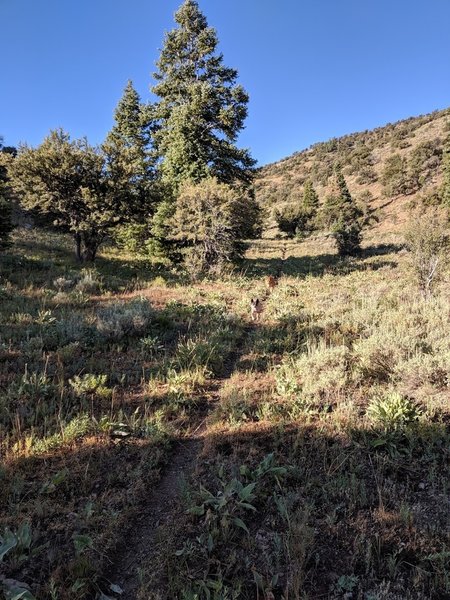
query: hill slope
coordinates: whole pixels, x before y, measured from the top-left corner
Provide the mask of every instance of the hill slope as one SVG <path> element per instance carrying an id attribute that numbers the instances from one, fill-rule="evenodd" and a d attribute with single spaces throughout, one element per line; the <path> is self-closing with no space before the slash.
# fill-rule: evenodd
<path id="1" fill-rule="evenodd" d="M 337 161 L 341 164 L 351 193 L 357 199 L 368 203 L 369 207 L 377 212 L 380 220 L 375 228 L 379 232 L 395 232 L 400 230 L 407 216 L 407 209 L 411 201 L 420 197 L 431 202 L 439 187 L 442 175 L 441 168 L 443 142 L 450 133 L 450 108 L 426 115 L 414 117 L 368 131 L 355 133 L 314 145 L 289 157 L 261 168 L 256 179 L 256 196 L 263 206 L 270 209 L 283 203 L 294 202 L 301 196 L 305 179 L 311 179 L 322 202 L 331 191 L 333 167 Z"/>

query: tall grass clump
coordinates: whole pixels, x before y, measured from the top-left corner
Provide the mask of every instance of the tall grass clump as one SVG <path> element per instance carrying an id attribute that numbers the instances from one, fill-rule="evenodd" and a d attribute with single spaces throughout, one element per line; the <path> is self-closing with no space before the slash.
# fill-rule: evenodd
<path id="1" fill-rule="evenodd" d="M 333 346 L 329 347 L 323 344 L 309 346 L 308 352 L 296 358 L 288 357 L 276 370 L 276 385 L 278 393 L 285 397 L 296 398 L 301 397 L 310 401 L 320 402 L 325 399 L 331 399 L 341 392 L 351 382 L 350 351 L 346 346 Z"/>

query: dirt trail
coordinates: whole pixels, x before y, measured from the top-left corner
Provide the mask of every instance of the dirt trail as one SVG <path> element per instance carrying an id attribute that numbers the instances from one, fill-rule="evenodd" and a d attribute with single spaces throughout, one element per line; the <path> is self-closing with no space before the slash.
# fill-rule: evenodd
<path id="1" fill-rule="evenodd" d="M 177 442 L 173 449 L 170 461 L 165 470 L 162 477 L 153 489 L 149 491 L 149 499 L 148 504 L 143 506 L 142 511 L 127 534 L 126 543 L 117 556 L 114 566 L 109 575 L 108 579 L 122 588 L 123 592 L 120 598 L 126 600 L 134 600 L 140 584 L 140 568 L 142 564 L 151 562 L 151 558 L 160 552 L 160 543 L 158 543 L 158 531 L 166 525 L 172 516 L 175 505 L 180 493 L 180 488 L 183 481 L 187 480 L 194 471 L 203 444 L 201 435 Z"/>
<path id="2" fill-rule="evenodd" d="M 108 575 L 108 580 L 121 588 L 123 592 L 120 596 L 120 600 L 136 600 L 140 582 L 140 569 L 143 564 L 159 563 L 157 558 L 161 551 L 160 533 L 176 515 L 175 511 L 183 482 L 187 481 L 194 472 L 203 448 L 204 436 L 207 428 L 206 423 L 207 418 L 203 418 L 198 427 L 190 437 L 181 439 L 175 443 L 168 463 L 164 470 L 161 478 L 154 488 L 149 491 L 147 504 L 143 505 L 141 513 L 126 534 L 126 541 L 123 546 L 119 549 Z M 244 349 L 245 341 L 249 332 L 253 329 L 252 325 L 248 325 L 243 328 L 241 337 L 234 352 L 227 359 L 220 378 L 215 381 L 211 407 L 215 404 L 219 397 L 221 387 L 232 375 Z"/>

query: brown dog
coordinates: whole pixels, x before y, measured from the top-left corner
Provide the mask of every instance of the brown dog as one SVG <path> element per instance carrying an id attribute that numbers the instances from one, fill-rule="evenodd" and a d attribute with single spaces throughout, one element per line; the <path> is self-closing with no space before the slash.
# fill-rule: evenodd
<path id="1" fill-rule="evenodd" d="M 267 285 L 269 289 L 269 292 L 273 292 L 272 291 L 278 284 L 278 278 L 275 277 L 271 275 L 270 275 L 268 276 L 267 277 Z"/>
<path id="2" fill-rule="evenodd" d="M 250 304 L 252 321 L 258 321 L 260 320 L 260 316 L 263 310 L 262 304 L 258 298 L 253 299 L 252 297 Z"/>

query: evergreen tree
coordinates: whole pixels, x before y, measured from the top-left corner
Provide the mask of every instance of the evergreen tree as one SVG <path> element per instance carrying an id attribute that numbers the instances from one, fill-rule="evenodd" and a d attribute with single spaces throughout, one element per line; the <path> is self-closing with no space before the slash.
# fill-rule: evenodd
<path id="1" fill-rule="evenodd" d="M 124 202 L 133 205 L 133 214 L 149 215 L 152 211 L 156 199 L 155 190 L 155 161 L 151 147 L 151 140 L 150 121 L 147 108 L 141 104 L 140 97 L 129 80 L 115 112 L 115 124 L 102 145 L 106 161 L 106 170 L 112 187 L 117 198 L 121 195 Z"/>
<path id="2" fill-rule="evenodd" d="M 360 251 L 361 233 L 365 221 L 363 212 L 355 202 L 350 193 L 340 167 L 337 165 L 335 168 L 334 194 L 328 199 L 327 210 L 332 232 L 336 242 L 339 255 L 343 256 L 350 255 L 356 255 Z"/>
<path id="3" fill-rule="evenodd" d="M 142 104 L 140 97 L 129 80 L 115 111 L 115 123 L 102 146 L 106 161 L 106 171 L 111 187 L 114 191 L 116 198 L 132 207 L 132 217 L 128 224 L 117 227 L 114 234 L 116 242 L 130 250 L 136 252 L 137 248 L 144 249 L 152 228 L 151 220 L 160 199 L 160 186 L 156 180 L 156 162 L 151 142 L 151 128 L 152 122 L 149 107 Z"/>
<path id="4" fill-rule="evenodd" d="M 442 163 L 443 169 L 443 181 L 441 190 L 442 200 L 445 207 L 450 211 L 450 136 L 448 136 L 444 146 Z"/>
<path id="5" fill-rule="evenodd" d="M 230 184 L 237 181 L 247 184 L 251 182 L 254 161 L 247 150 L 237 148 L 235 144 L 239 132 L 243 127 L 247 112 L 248 96 L 242 87 L 236 84 L 237 70 L 224 66 L 222 54 L 216 52 L 218 41 L 215 30 L 208 25 L 195 0 L 186 0 L 175 14 L 176 28 L 167 33 L 157 66 L 159 71 L 155 74 L 156 84 L 152 90 L 160 99 L 154 106 L 155 129 L 154 141 L 163 181 L 168 183 L 175 195 L 183 181 L 189 180 L 195 183 L 209 176 L 216 177 L 219 181 Z"/>
<path id="6" fill-rule="evenodd" d="M 305 216 L 300 205 L 290 203 L 280 208 L 275 208 L 273 215 L 278 227 L 280 231 L 286 234 L 288 238 L 294 238 L 300 231 L 305 221 Z"/>
<path id="7" fill-rule="evenodd" d="M 301 201 L 295 204 L 291 203 L 281 209 L 277 209 L 274 214 L 275 219 L 280 230 L 284 232 L 290 239 L 296 236 L 299 238 L 304 238 L 316 228 L 316 219 L 319 201 L 318 197 L 310 180 L 306 180 Z"/>
<path id="8" fill-rule="evenodd" d="M 307 179 L 305 183 L 303 194 L 303 207 L 305 211 L 310 214 L 311 218 L 314 218 L 317 212 L 319 204 L 319 199 L 311 181 L 312 180 Z"/>
<path id="9" fill-rule="evenodd" d="M 403 157 L 399 154 L 395 154 L 387 158 L 381 177 L 381 182 L 383 185 L 383 194 L 387 197 L 394 197 L 398 195 L 410 193 L 410 180 L 408 174 L 408 162 L 406 157 Z"/>
<path id="10" fill-rule="evenodd" d="M 9 242 L 9 238 L 10 234 L 13 229 L 12 218 L 12 193 L 9 183 L 8 185 L 7 164 L 12 160 L 15 150 L 16 149 L 3 147 L 3 141 L 0 137 L 0 248 L 7 246 Z"/>
<path id="11" fill-rule="evenodd" d="M 127 194 L 122 186 L 117 184 L 106 164 L 104 153 L 100 149 L 90 146 L 85 139 L 72 141 L 66 132 L 59 130 L 51 133 L 38 148 L 22 147 L 19 151 L 17 158 L 11 162 L 9 171 L 14 189 L 25 207 L 52 216 L 54 225 L 73 234 L 77 259 L 89 261 L 94 260 L 99 246 L 115 227 L 128 222 L 135 217 L 136 205 L 131 194 Z"/>

